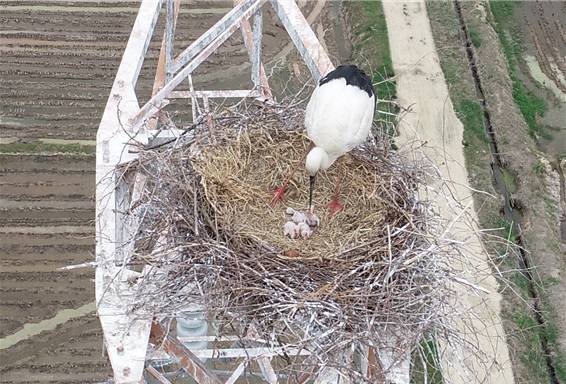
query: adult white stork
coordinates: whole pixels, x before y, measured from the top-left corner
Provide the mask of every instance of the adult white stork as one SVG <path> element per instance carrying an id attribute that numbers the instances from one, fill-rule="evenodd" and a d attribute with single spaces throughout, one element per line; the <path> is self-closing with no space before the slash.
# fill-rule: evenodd
<path id="1" fill-rule="evenodd" d="M 309 205 L 308 213 L 312 214 L 314 209 L 312 202 L 315 178 L 318 171 L 328 169 L 338 158 L 366 140 L 371 128 L 376 104 L 376 95 L 370 78 L 361 70 L 354 65 L 342 65 L 327 74 L 322 78 L 312 94 L 306 109 L 305 122 L 307 133 L 314 146 L 307 155 L 305 166 L 310 178 Z M 342 208 L 338 201 L 336 192 L 333 200 L 329 205 L 331 215 Z M 280 198 L 284 198 L 283 193 L 291 174 L 282 187 L 272 192 L 275 196 L 274 203 Z"/>
<path id="2" fill-rule="evenodd" d="M 314 188 L 315 177 L 318 171 L 327 169 L 340 157 L 365 141 L 370 131 L 373 120 L 376 103 L 376 95 L 370 78 L 361 70 L 354 65 L 341 65 L 322 78 L 312 95 L 306 109 L 305 122 L 307 133 L 315 146 L 307 156 L 305 166 L 310 178 L 309 205 L 309 212 L 313 214 L 312 196 Z M 337 190 L 332 201 L 329 205 L 331 215 L 342 208 L 338 201 Z"/>

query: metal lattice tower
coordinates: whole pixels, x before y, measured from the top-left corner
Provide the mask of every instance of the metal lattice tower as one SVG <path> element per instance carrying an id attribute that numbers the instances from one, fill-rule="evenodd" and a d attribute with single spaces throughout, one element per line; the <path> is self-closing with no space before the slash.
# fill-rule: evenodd
<path id="1" fill-rule="evenodd" d="M 272 96 L 261 58 L 262 30 L 262 7 L 268 0 L 235 0 L 233 9 L 177 56 L 173 56 L 173 45 L 180 0 L 165 0 L 166 22 L 152 96 L 146 104 L 139 105 L 135 87 L 164 0 L 143 0 L 108 99 L 97 134 L 96 162 L 96 298 L 98 313 L 104 333 L 105 347 L 114 372 L 114 383 L 143 383 L 148 376 L 161 383 L 170 383 L 163 375 L 150 365 L 146 366 L 147 352 L 151 332 L 153 342 L 163 345 L 168 355 L 176 357 L 185 371 L 199 383 L 222 383 L 218 376 L 198 358 L 213 358 L 215 351 L 198 351 L 198 356 L 181 343 L 189 341 L 206 341 L 213 337 L 203 336 L 198 340 L 180 340 L 166 333 L 158 323 L 152 323 L 152 315 L 132 310 L 135 297 L 135 285 L 131 282 L 153 272 L 152 267 L 146 266 L 143 272 L 136 272 L 123 263 L 133 250 L 133 238 L 138 224 L 127 214 L 139 196 L 145 181 L 143 175 L 137 174 L 130 179 L 121 177 L 118 168 L 137 158 L 133 145 L 145 144 L 156 135 L 156 115 L 172 98 L 191 99 L 193 108 L 197 99 L 201 99 L 206 108 L 209 98 L 254 98 L 269 102 Z M 242 33 L 251 64 L 251 75 L 254 86 L 251 90 L 191 91 L 179 91 L 175 89 L 202 63 L 239 28 Z M 271 5 L 306 63 L 313 77 L 317 81 L 334 67 L 294 0 L 270 0 Z M 248 357 L 235 368 L 226 383 L 234 383 L 244 371 L 250 359 L 255 359 L 261 368 L 264 381 L 271 383 L 278 383 L 278 377 L 270 362 L 270 357 L 284 352 L 284 348 L 266 348 L 231 349 L 222 352 L 224 357 Z M 364 369 L 369 381 L 380 380 L 377 367 L 389 364 L 381 353 L 379 358 L 370 349 Z M 394 366 L 385 379 L 395 383 L 409 383 L 409 359 Z M 325 368 L 327 372 L 315 382 L 322 383 L 348 382 L 333 369 Z M 249 339 L 258 340 L 253 335 L 241 335 L 233 340 Z M 168 134 L 174 137 L 180 133 L 172 130 Z M 285 350 L 289 353 L 308 353 Z"/>

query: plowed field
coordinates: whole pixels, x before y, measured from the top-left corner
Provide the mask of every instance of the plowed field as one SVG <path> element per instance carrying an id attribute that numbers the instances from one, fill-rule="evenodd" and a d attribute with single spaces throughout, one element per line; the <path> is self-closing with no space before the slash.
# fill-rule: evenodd
<path id="1" fill-rule="evenodd" d="M 101 333 L 92 305 L 76 313 L 61 317 L 63 310 L 80 308 L 93 302 L 92 278 L 93 270 L 79 269 L 68 271 L 56 271 L 61 267 L 91 260 L 94 250 L 94 235 L 93 220 L 94 156 L 23 154 L 5 154 L 0 156 L 0 312 L 3 316 L 0 323 L 1 351 L 1 382 L 84 382 L 105 380 L 110 370 L 101 354 Z"/>

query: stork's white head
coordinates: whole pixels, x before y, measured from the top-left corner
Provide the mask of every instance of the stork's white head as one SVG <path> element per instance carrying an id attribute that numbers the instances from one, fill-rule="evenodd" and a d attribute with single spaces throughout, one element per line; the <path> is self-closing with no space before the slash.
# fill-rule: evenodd
<path id="1" fill-rule="evenodd" d="M 336 158 L 330 158 L 326 151 L 322 148 L 318 147 L 314 147 L 307 156 L 305 165 L 307 172 L 309 176 L 313 176 L 320 170 L 324 170 L 330 167 L 334 162 Z"/>

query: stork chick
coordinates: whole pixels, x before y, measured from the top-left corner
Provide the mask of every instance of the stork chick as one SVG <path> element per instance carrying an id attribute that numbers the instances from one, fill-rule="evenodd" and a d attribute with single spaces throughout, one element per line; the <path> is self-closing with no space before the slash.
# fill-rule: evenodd
<path id="1" fill-rule="evenodd" d="M 312 227 L 320 226 L 320 220 L 316 214 L 309 212 L 304 213 L 297 211 L 290 207 L 286 207 L 286 212 L 288 215 L 292 215 L 292 221 L 298 224 L 303 222 L 307 224 Z"/>
<path id="2" fill-rule="evenodd" d="M 298 234 L 301 238 L 306 239 L 310 237 L 312 235 L 313 231 L 309 225 L 305 222 L 301 222 L 297 224 L 297 230 Z"/>
<path id="3" fill-rule="evenodd" d="M 300 230 L 297 226 L 297 224 L 292 221 L 289 221 L 285 223 L 284 228 L 284 235 L 292 239 L 298 238 Z"/>

